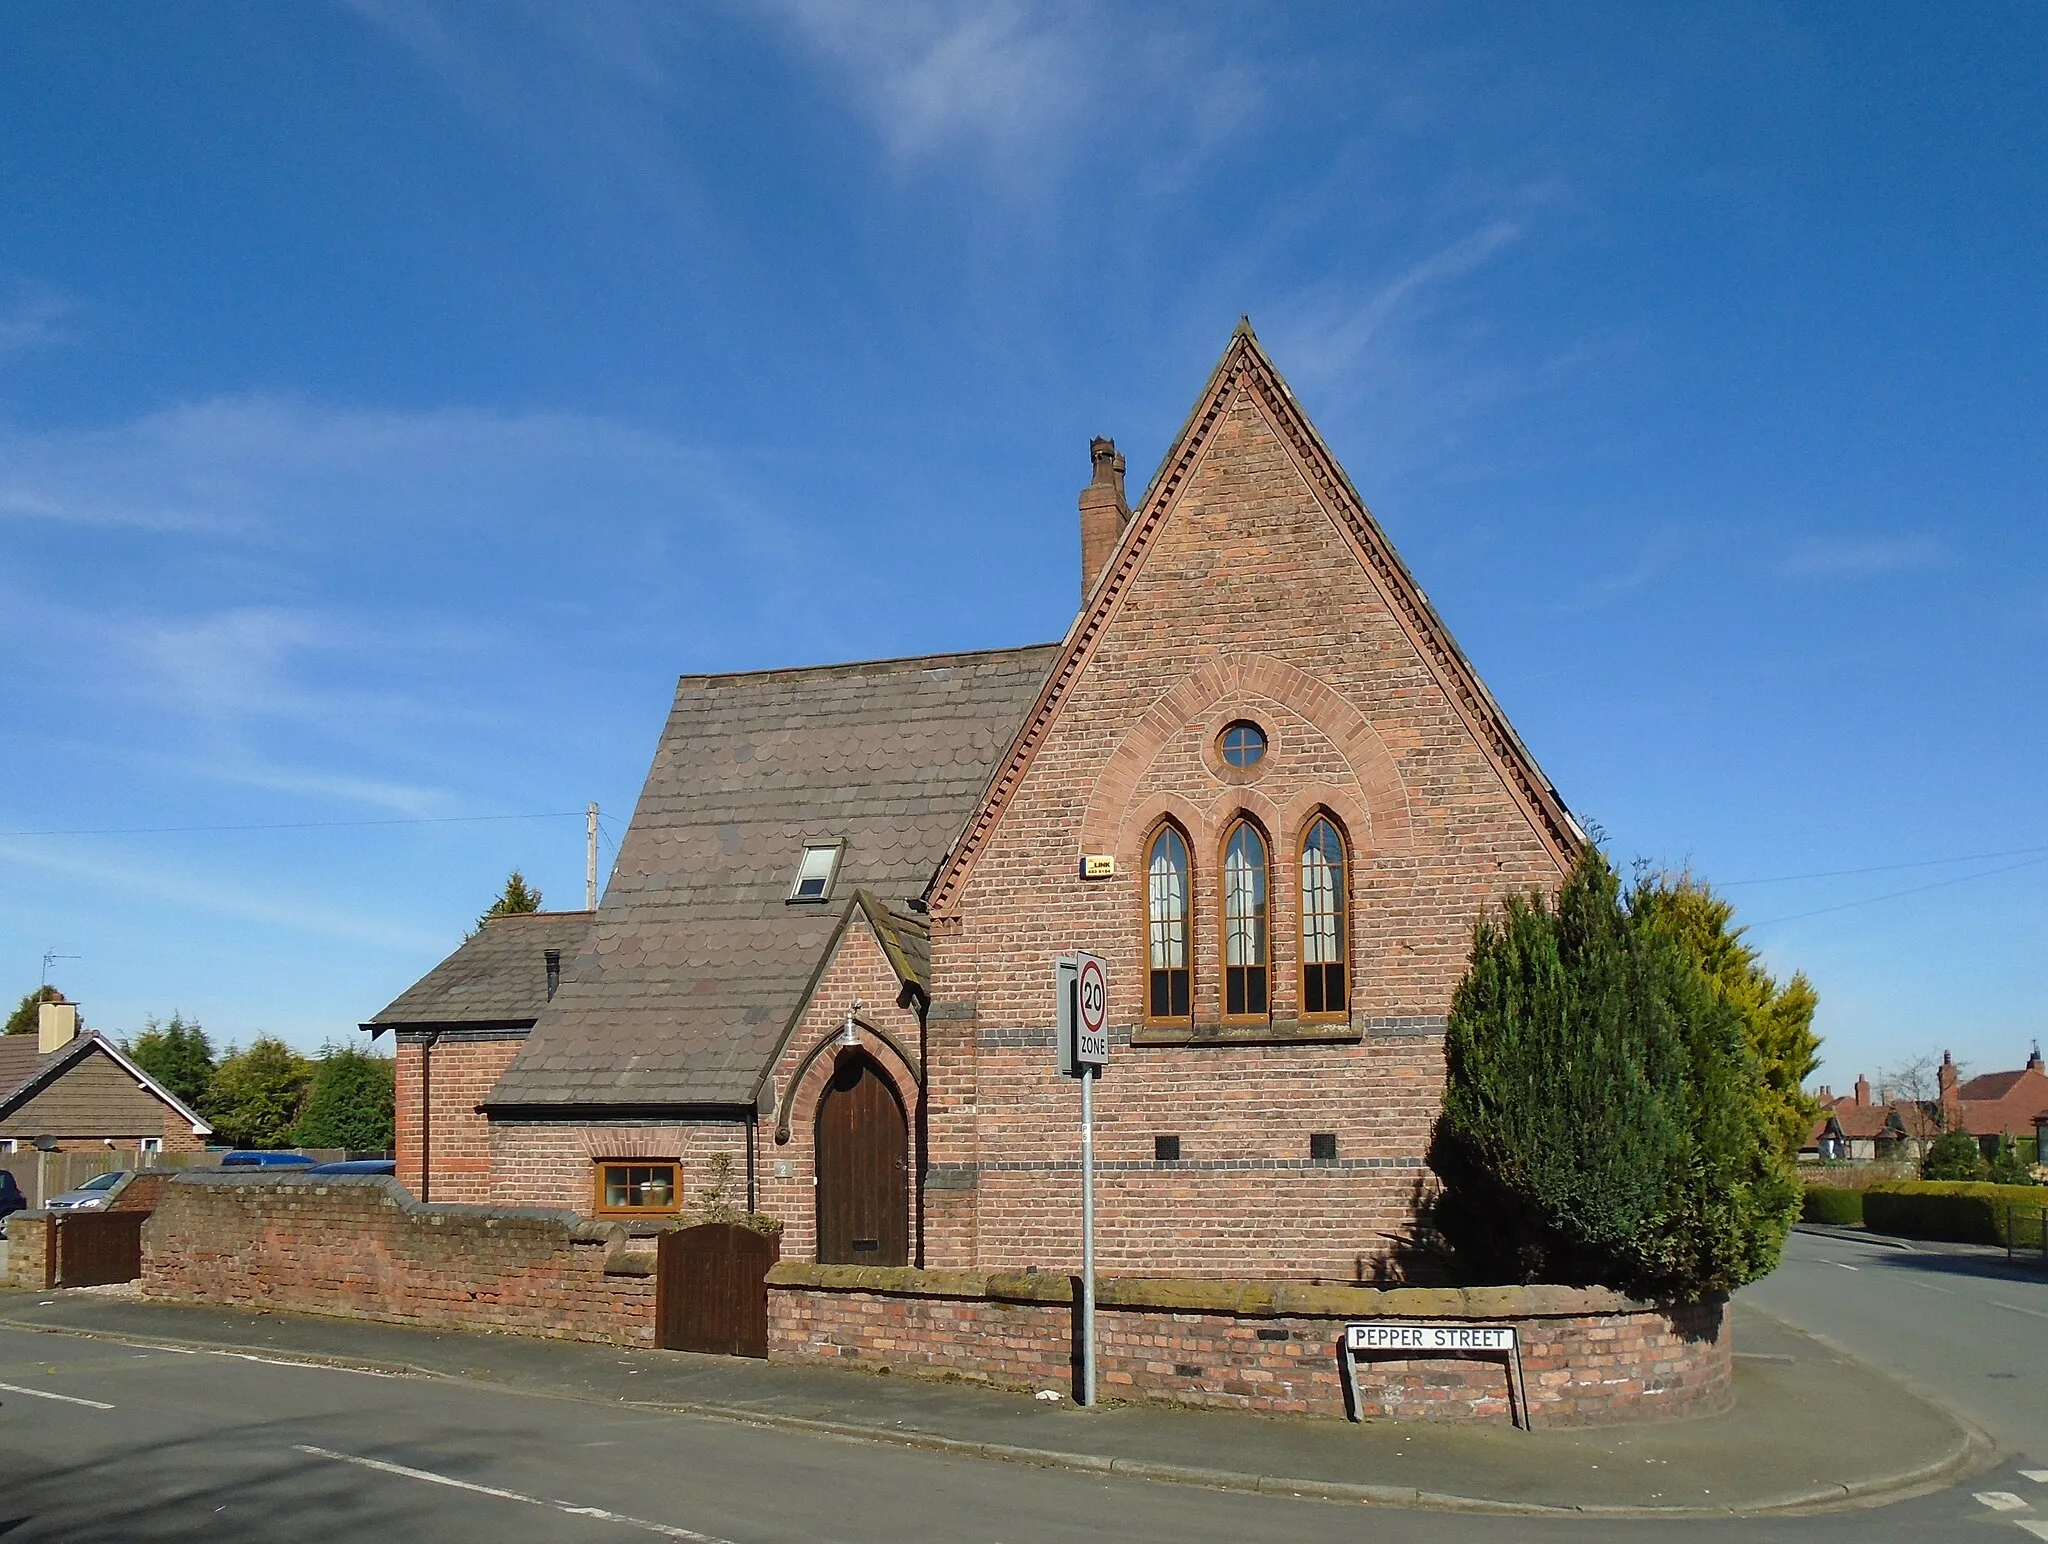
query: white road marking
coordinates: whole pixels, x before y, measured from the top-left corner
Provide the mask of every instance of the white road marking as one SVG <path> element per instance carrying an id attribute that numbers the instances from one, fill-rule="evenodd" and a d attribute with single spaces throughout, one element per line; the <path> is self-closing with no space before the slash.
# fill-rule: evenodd
<path id="1" fill-rule="evenodd" d="M 2024 1469 L 2019 1471 L 2022 1476 L 2037 1483 L 2048 1484 L 2048 1469 L 2041 1470 L 2031 1469 Z"/>
<path id="2" fill-rule="evenodd" d="M 2016 1525 L 2039 1539 L 2048 1540 L 2048 1522 L 2029 1520 L 2015 1519 Z"/>
<path id="3" fill-rule="evenodd" d="M 1839 1261 L 1831 1262 L 1835 1264 L 1840 1268 L 1851 1271 L 1859 1271 L 1860 1267 L 1844 1263 Z"/>
<path id="4" fill-rule="evenodd" d="M 616 1523 L 695 1544 L 730 1544 L 724 1540 L 684 1528 L 639 1519 L 594 1507 L 583 1507 L 559 1500 L 540 1498 L 371 1458 L 341 1453 L 311 1445 L 295 1444 L 294 1449 L 302 1453 L 351 1464 L 372 1470 L 510 1501 L 556 1510 L 566 1514 Z"/>
<path id="5" fill-rule="evenodd" d="M 2021 1497 L 2011 1492 L 1995 1491 L 1975 1493 L 1974 1499 L 1987 1508 L 2001 1512 L 2009 1512 L 2029 1509 L 2029 1504 Z"/>
<path id="6" fill-rule="evenodd" d="M 0 1391 L 77 1405 L 102 1410 L 114 1410 L 116 1406 L 104 1402 L 9 1384 L 0 1383 Z"/>
<path id="7" fill-rule="evenodd" d="M 1997 1300 L 1989 1300 L 1993 1306 L 2031 1316 L 2039 1318 L 2048 1319 L 2048 1314 L 2038 1310 Z"/>
<path id="8" fill-rule="evenodd" d="M 329 1371 L 340 1371 L 381 1378 L 395 1378 L 401 1375 L 393 1372 L 334 1363 L 316 1362 L 273 1357 L 241 1352 L 220 1351 L 215 1353 L 220 1356 L 268 1365 Z"/>

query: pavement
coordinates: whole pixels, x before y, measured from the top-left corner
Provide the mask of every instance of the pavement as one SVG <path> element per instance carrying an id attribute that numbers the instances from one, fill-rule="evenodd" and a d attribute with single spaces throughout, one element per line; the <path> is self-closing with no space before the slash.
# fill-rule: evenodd
<path id="1" fill-rule="evenodd" d="M 1733 1309 L 1738 1406 L 1726 1416 L 1588 1430 L 1336 1422 L 1122 1404 L 1087 1411 L 963 1383 L 475 1333 L 442 1332 L 344 1319 L 146 1302 L 124 1288 L 41 1294 L 0 1292 L 0 1325 L 12 1330 L 116 1341 L 129 1348 L 205 1349 L 276 1364 L 353 1368 L 458 1387 L 547 1398 L 618 1410 L 707 1416 L 795 1433 L 881 1442 L 963 1459 L 1000 1459 L 1121 1479 L 1161 1480 L 1269 1495 L 1500 1513 L 1684 1517 L 1747 1515 L 1874 1505 L 1941 1489 L 1996 1462 L 1995 1446 L 1982 1429 L 1884 1371 L 1739 1297 Z"/>

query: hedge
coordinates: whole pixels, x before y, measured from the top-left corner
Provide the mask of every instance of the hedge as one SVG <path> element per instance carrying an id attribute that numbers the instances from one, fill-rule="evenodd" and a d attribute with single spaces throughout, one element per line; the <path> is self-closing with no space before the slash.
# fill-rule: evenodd
<path id="1" fill-rule="evenodd" d="M 1863 1191 L 1864 1222 L 1872 1231 L 1933 1240 L 2000 1245 L 2006 1243 L 2007 1207 L 2015 1206 L 2034 1212 L 2048 1206 L 2048 1188 L 1961 1181 L 1885 1182 Z"/>
<path id="2" fill-rule="evenodd" d="M 1845 1226 L 1861 1225 L 1865 1219 L 1863 1190 L 1820 1185 L 1805 1187 L 1802 1208 L 1802 1220 L 1807 1222 Z"/>

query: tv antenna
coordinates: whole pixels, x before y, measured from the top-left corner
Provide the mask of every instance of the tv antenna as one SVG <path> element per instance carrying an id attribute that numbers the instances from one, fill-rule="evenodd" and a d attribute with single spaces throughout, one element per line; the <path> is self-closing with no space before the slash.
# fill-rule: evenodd
<path id="1" fill-rule="evenodd" d="M 53 962 L 59 960 L 76 960 L 83 957 L 56 952 L 52 950 L 45 950 L 41 957 L 41 988 L 46 989 L 48 985 L 48 971 Z"/>

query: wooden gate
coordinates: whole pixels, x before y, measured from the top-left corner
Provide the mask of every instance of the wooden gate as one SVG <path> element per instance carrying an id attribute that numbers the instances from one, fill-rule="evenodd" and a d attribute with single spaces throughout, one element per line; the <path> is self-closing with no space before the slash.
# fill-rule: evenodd
<path id="1" fill-rule="evenodd" d="M 766 1272 L 779 1256 L 779 1241 L 740 1224 L 712 1223 L 661 1235 L 658 1246 L 657 1305 L 658 1344 L 664 1348 L 765 1359 L 768 1339 Z"/>
<path id="2" fill-rule="evenodd" d="M 52 1217 L 55 1236 L 51 1253 L 55 1266 L 54 1287 L 78 1287 L 130 1282 L 140 1276 L 142 1263 L 140 1231 L 150 1213 L 135 1211 L 58 1214 Z"/>
<path id="3" fill-rule="evenodd" d="M 909 1256 L 908 1126 L 902 1103 L 876 1063 L 863 1053 L 842 1054 L 818 1110 L 816 1139 L 818 1263 L 904 1266 Z"/>

